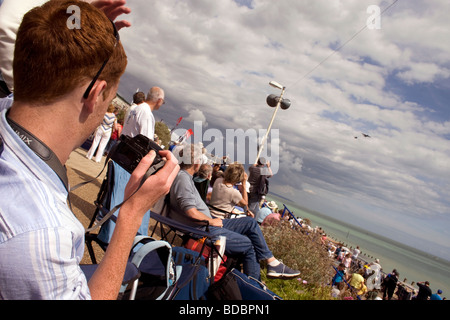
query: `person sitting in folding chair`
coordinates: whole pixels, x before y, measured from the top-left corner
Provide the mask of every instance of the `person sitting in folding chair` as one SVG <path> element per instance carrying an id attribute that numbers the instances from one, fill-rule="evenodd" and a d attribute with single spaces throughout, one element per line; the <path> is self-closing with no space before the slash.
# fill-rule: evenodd
<path id="1" fill-rule="evenodd" d="M 211 196 L 209 191 L 210 187 L 210 184 L 212 176 L 212 167 L 210 164 L 204 163 L 206 164 L 202 164 L 198 172 L 194 178 L 194 183 L 198 191 L 201 196 L 203 201 L 208 202 L 210 197 Z"/>
<path id="2" fill-rule="evenodd" d="M 193 179 L 194 173 L 199 170 L 201 163 L 201 149 L 196 145 L 186 145 L 177 155 L 180 166 L 180 170 L 172 185 L 170 192 L 170 208 L 169 217 L 190 226 L 200 228 L 204 228 L 206 222 L 209 226 L 210 233 L 214 236 L 226 236 L 226 242 L 225 254 L 234 256 L 243 255 L 243 261 L 244 273 L 259 280 L 260 278 L 260 266 L 259 261 L 266 260 L 268 264 L 268 276 L 272 277 L 287 278 L 297 277 L 301 273 L 288 267 L 275 258 L 268 247 L 260 228 L 255 219 L 248 217 L 237 219 L 227 219 L 213 218 L 208 207 L 201 198 L 195 186 Z"/>

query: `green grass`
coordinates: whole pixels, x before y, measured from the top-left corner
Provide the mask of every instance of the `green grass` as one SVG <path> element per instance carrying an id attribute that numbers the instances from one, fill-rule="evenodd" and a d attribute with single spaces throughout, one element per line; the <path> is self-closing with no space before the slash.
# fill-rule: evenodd
<path id="1" fill-rule="evenodd" d="M 288 222 L 284 221 L 271 226 L 262 227 L 263 232 L 267 243 L 276 258 L 283 261 L 283 263 L 290 267 L 301 271 L 300 277 L 288 280 L 272 279 L 266 277 L 266 267 L 262 268 L 262 279 L 269 289 L 276 293 L 284 300 L 332 300 L 330 282 L 334 274 L 333 263 L 329 257 L 326 250 L 322 245 L 318 235 L 308 235 L 298 230 L 293 230 Z M 305 285 L 302 280 L 307 280 Z"/>

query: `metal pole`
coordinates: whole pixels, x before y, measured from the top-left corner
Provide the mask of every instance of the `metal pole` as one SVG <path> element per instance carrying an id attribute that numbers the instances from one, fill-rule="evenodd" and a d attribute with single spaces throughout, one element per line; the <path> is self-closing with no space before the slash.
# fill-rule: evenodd
<path id="1" fill-rule="evenodd" d="M 268 129 L 261 142 L 257 156 L 256 161 L 255 159 L 255 163 L 256 165 L 260 157 L 260 155 L 263 149 L 265 141 L 267 138 L 270 131 L 275 118 L 277 112 L 279 108 L 285 91 L 285 87 L 283 87 L 281 94 L 274 112 L 269 125 Z"/>

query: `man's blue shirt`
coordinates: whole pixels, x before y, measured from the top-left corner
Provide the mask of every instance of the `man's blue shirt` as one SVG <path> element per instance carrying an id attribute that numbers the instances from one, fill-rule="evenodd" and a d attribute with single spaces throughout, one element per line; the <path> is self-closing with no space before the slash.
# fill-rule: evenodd
<path id="1" fill-rule="evenodd" d="M 56 173 L 27 146 L 11 128 L 8 124 L 5 117 L 7 110 L 3 110 L 0 115 L 0 299 L 19 299 L 23 300 L 50 299 L 91 299 L 86 278 L 79 265 L 84 253 L 84 228 L 68 207 L 67 201 L 68 192 Z"/>

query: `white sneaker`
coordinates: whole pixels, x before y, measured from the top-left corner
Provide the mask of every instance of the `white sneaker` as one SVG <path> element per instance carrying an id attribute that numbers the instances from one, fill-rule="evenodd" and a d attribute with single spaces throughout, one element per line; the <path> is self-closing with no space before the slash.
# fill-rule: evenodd
<path id="1" fill-rule="evenodd" d="M 296 277 L 300 275 L 300 271 L 292 269 L 280 262 L 280 264 L 274 267 L 269 265 L 268 266 L 268 271 L 267 275 L 268 277 L 277 278 L 288 279 Z"/>

